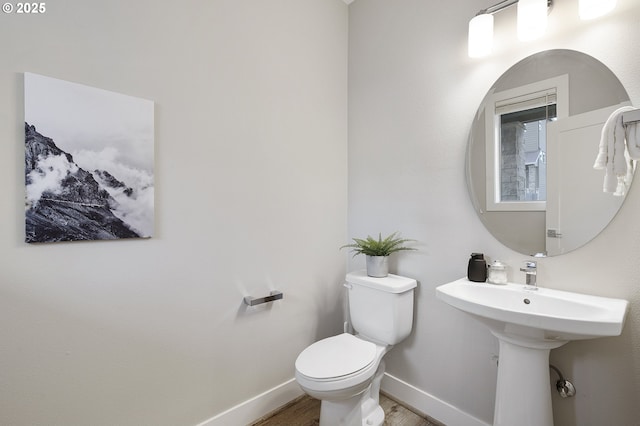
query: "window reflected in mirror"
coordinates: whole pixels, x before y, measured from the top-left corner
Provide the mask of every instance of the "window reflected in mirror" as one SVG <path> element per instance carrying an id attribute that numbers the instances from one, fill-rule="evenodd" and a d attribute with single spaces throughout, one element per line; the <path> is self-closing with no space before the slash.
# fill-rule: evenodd
<path id="1" fill-rule="evenodd" d="M 529 108 L 518 111 L 503 114 L 499 116 L 500 126 L 500 202 L 519 201 L 546 201 L 546 188 L 547 122 L 556 119 L 556 104 L 552 103 L 541 107 Z"/>
<path id="2" fill-rule="evenodd" d="M 486 114 L 487 142 L 486 146 L 487 184 L 487 211 L 545 211 L 547 198 L 547 126 L 549 122 L 568 116 L 568 75 L 562 75 L 557 77 L 513 88 L 505 91 L 493 93 L 489 100 L 491 113 Z"/>

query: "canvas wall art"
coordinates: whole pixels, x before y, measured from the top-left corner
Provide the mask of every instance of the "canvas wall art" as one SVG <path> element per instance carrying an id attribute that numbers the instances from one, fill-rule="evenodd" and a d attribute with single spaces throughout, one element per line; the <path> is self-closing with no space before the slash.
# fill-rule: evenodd
<path id="1" fill-rule="evenodd" d="M 111 240 L 125 238 L 152 238 L 154 225 L 154 105 L 151 101 L 31 73 L 24 73 L 25 111 L 25 217 L 26 243 L 37 243 L 88 240 Z"/>

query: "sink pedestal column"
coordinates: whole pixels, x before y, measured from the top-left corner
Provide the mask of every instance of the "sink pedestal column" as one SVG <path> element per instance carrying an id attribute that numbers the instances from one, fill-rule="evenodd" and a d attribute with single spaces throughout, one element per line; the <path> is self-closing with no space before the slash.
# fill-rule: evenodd
<path id="1" fill-rule="evenodd" d="M 493 426 L 553 426 L 553 417 L 551 401 L 551 390 L 549 370 L 549 356 L 550 350 L 564 345 L 567 341 L 544 341 L 509 335 L 491 331 L 499 340 L 499 358 L 494 419 Z"/>

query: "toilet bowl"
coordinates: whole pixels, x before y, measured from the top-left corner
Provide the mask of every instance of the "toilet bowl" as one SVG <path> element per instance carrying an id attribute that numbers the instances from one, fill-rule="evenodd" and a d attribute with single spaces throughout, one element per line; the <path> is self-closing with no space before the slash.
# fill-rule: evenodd
<path id="1" fill-rule="evenodd" d="M 344 332 L 339 335 L 320 340 L 307 348 L 300 354 L 295 363 L 296 370 L 295 377 L 301 388 L 309 395 L 322 401 L 320 421 L 321 426 L 342 426 L 383 425 L 384 415 L 378 401 L 380 381 L 384 372 L 384 364 L 381 359 L 391 347 L 373 343 Z M 380 378 L 374 385 L 376 377 Z"/>
<path id="2" fill-rule="evenodd" d="M 382 426 L 385 414 L 379 404 L 379 390 L 385 367 L 383 357 L 396 343 L 404 339 L 411 332 L 413 312 L 413 290 L 417 284 L 415 280 L 393 275 L 383 278 L 370 278 L 363 272 L 348 274 L 345 286 L 349 291 L 349 308 L 354 329 L 364 329 L 368 335 L 344 333 L 315 342 L 300 353 L 295 363 L 295 379 L 306 394 L 321 400 L 320 426 Z"/>
<path id="3" fill-rule="evenodd" d="M 299 384 L 308 394 L 319 399 L 338 399 L 358 395 L 367 388 L 376 372 L 383 355 L 387 352 L 387 348 L 361 339 L 348 333 L 344 333 L 339 335 L 320 340 L 307 348 L 300 354 L 295 363 L 296 371 L 296 378 Z"/>

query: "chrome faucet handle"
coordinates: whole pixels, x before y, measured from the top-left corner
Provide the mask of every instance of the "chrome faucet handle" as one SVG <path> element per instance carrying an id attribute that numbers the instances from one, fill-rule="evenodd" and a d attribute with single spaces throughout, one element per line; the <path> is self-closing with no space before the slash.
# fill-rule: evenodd
<path id="1" fill-rule="evenodd" d="M 535 261 L 527 261 L 525 262 L 525 266 L 524 268 L 520 268 L 520 271 L 528 273 L 535 273 L 537 269 L 537 262 Z"/>

